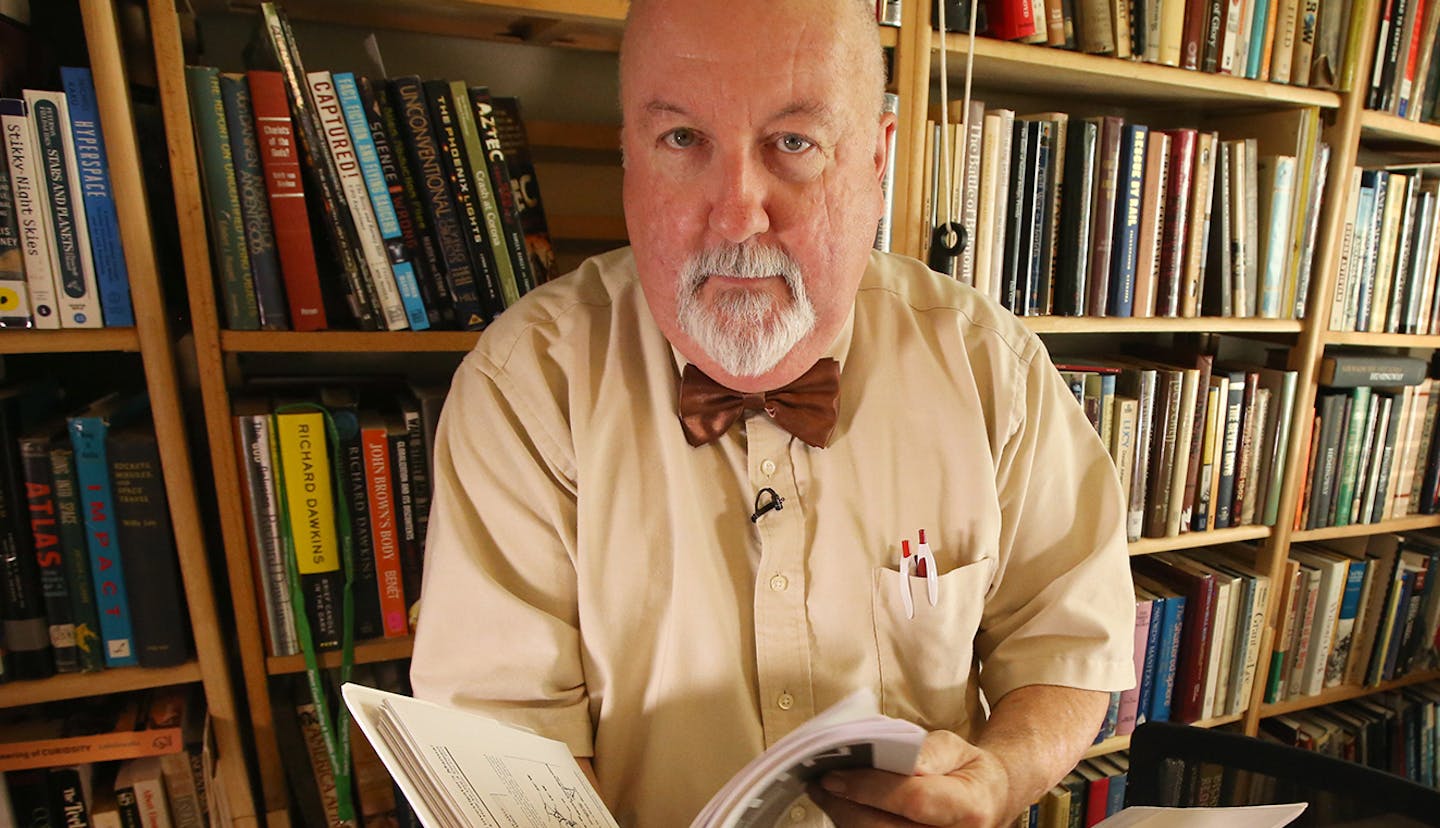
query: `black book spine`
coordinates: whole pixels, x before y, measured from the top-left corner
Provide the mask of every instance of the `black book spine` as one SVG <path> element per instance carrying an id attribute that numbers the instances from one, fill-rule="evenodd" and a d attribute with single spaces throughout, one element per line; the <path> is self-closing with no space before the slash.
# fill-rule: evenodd
<path id="1" fill-rule="evenodd" d="M 81 770 L 74 766 L 50 768 L 46 774 L 51 801 L 51 811 L 55 826 L 67 828 L 89 828 L 91 824 L 81 779 Z"/>
<path id="2" fill-rule="evenodd" d="M 44 768 L 6 772 L 3 782 L 8 788 L 14 823 L 19 828 L 50 828 L 58 824 L 52 813 L 52 802 L 48 781 L 48 773 Z"/>
<path id="3" fill-rule="evenodd" d="M 117 537 L 125 577 L 139 664 L 145 667 L 176 666 L 189 658 L 185 605 L 180 587 L 178 560 L 172 534 L 156 437 L 149 421 L 112 430 L 107 437 L 107 454 L 111 474 Z"/>
<path id="4" fill-rule="evenodd" d="M 496 116 L 489 91 L 486 87 L 470 87 L 468 92 L 488 165 L 488 172 L 497 203 L 506 248 L 513 265 L 518 288 L 521 295 L 532 289 L 536 284 L 521 223 L 519 209 L 506 155 L 499 134 Z"/>
<path id="5" fill-rule="evenodd" d="M 1218 71 L 1219 48 L 1227 5 L 1226 0 L 1208 0 L 1206 11 L 1207 17 L 1203 34 L 1202 56 L 1200 70 L 1207 73 L 1214 73 Z"/>
<path id="6" fill-rule="evenodd" d="M 147 828 L 142 817 L 133 786 L 116 787 L 115 792 L 120 819 L 123 828 Z"/>
<path id="7" fill-rule="evenodd" d="M 104 670 L 104 654 L 84 525 L 81 515 L 73 453 L 67 436 L 62 435 L 52 445 L 50 457 L 59 532 L 74 623 L 75 640 L 80 669 L 86 672 Z"/>
<path id="8" fill-rule="evenodd" d="M 391 156 L 401 193 L 396 196 L 397 209 L 403 199 L 410 224 L 407 230 L 402 219 L 402 232 L 414 235 L 416 246 L 424 262 L 425 274 L 431 281 L 430 288 L 437 298 L 439 315 L 444 326 L 455 325 L 453 299 L 446 278 L 446 265 L 422 200 L 416 173 L 411 162 L 411 154 L 406 147 L 408 131 L 401 122 L 388 86 L 380 82 L 380 89 L 370 89 L 380 116 L 382 129 L 391 148 Z M 368 88 L 362 85 L 362 94 Z"/>
<path id="9" fill-rule="evenodd" d="M 455 115 L 455 104 L 448 83 L 436 80 L 423 82 L 422 87 L 429 106 L 441 164 L 455 204 L 455 211 L 474 269 L 474 284 L 480 304 L 493 317 L 503 310 L 504 304 L 500 290 L 497 266 L 486 234 L 478 195 L 474 190 L 458 122 Z"/>
<path id="10" fill-rule="evenodd" d="M 249 256 L 250 276 L 254 284 L 261 329 L 286 330 L 291 328 L 285 291 L 282 285 L 276 240 L 269 205 L 269 197 L 261 164 L 260 153 L 248 83 L 243 75 L 222 73 L 219 82 L 231 146 L 231 153 L 245 230 L 245 242 Z"/>
<path id="11" fill-rule="evenodd" d="M 3 624 L 5 648 L 4 675 L 8 678 L 44 678 L 54 673 L 39 567 L 29 535 L 28 514 L 20 499 L 23 491 L 18 440 L 19 398 L 12 395 L 0 402 L 0 620 Z"/>
<path id="12" fill-rule="evenodd" d="M 56 672 L 76 672 L 80 668 L 75 636 L 75 626 L 59 531 L 53 473 L 50 460 L 48 436 L 27 435 L 20 440 L 20 455 L 23 469 L 25 496 L 30 526 L 30 534 L 38 567 L 48 623 L 49 637 Z"/>
<path id="13" fill-rule="evenodd" d="M 484 328 L 491 316 L 481 305 L 476 284 L 476 275 L 450 186 L 446 163 L 448 152 L 442 151 L 419 78 L 413 75 L 392 79 L 388 85 L 391 100 L 408 133 L 405 149 L 420 185 L 419 189 L 425 208 L 423 212 L 433 228 L 458 324 L 467 331 Z"/>
<path id="14" fill-rule="evenodd" d="M 331 413 L 337 428 L 341 458 L 341 478 L 339 482 L 349 517 L 354 559 L 352 600 L 356 640 L 384 636 L 379 597 L 364 457 L 359 418 L 354 409 L 333 409 Z"/>
<path id="15" fill-rule="evenodd" d="M 408 392 L 401 395 L 400 405 L 407 432 L 407 440 L 411 497 L 413 501 L 413 516 L 416 546 L 423 554 L 428 528 L 428 516 L 431 499 L 431 460 L 426 448 L 424 420 L 419 401 Z"/>
<path id="16" fill-rule="evenodd" d="M 388 432 L 396 522 L 398 531 L 403 584 L 407 609 L 413 609 L 419 599 L 422 573 L 421 549 L 418 544 L 415 526 L 413 488 L 408 429 L 390 428 Z"/>
<path id="17" fill-rule="evenodd" d="M 1032 143 L 1032 169 L 1027 171 L 1026 207 L 1030 217 L 1029 250 L 1025 268 L 1024 306 L 1026 315 L 1034 316 L 1045 312 L 1051 287 L 1045 252 L 1045 237 L 1054 230 L 1050 220 L 1048 176 L 1053 137 L 1053 123 L 1048 121 L 1031 121 Z"/>
<path id="18" fill-rule="evenodd" d="M 1022 230 L 1029 227 L 1029 216 L 1025 209 L 1024 174 L 1028 164 L 1029 144 L 1029 132 L 1025 121 L 1017 119 L 1012 127 L 1012 148 L 1010 176 L 1010 203 L 1007 210 L 1008 222 L 1000 298 L 1003 306 L 1018 315 L 1023 313 L 1023 308 L 1018 304 L 1022 273 L 1024 266 L 1023 257 L 1027 255 L 1029 250 L 1028 244 L 1022 238 Z"/>
<path id="19" fill-rule="evenodd" d="M 1067 136 L 1068 143 L 1062 191 L 1061 223 L 1056 248 L 1057 260 L 1054 311 L 1057 315 L 1074 316 L 1084 315 L 1087 289 L 1086 278 L 1089 266 L 1090 208 L 1093 197 L 1098 124 L 1090 121 L 1073 122 Z"/>
<path id="20" fill-rule="evenodd" d="M 376 96 L 373 82 L 368 77 L 358 77 L 357 89 L 370 129 L 379 166 L 383 175 L 401 233 L 400 242 L 404 250 L 404 259 L 412 264 L 428 320 L 433 328 L 443 323 L 442 304 L 435 288 L 436 276 L 428 256 L 423 254 L 410 203 L 405 195 L 399 171 L 400 155 L 382 116 L 379 101 L 384 95 Z"/>

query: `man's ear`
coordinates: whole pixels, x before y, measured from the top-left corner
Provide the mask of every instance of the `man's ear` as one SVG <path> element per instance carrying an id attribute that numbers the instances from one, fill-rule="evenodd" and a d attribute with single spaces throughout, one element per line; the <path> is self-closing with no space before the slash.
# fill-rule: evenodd
<path id="1" fill-rule="evenodd" d="M 879 121 L 876 136 L 876 144 L 874 154 L 875 172 L 877 181 L 883 181 L 886 171 L 890 153 L 892 140 L 897 128 L 897 117 L 895 113 L 889 112 L 883 112 Z"/>

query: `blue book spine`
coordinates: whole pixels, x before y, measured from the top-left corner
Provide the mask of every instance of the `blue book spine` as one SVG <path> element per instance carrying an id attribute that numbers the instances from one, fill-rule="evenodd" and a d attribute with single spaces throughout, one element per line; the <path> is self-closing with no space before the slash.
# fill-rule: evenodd
<path id="1" fill-rule="evenodd" d="M 1133 316 L 1135 274 L 1138 252 L 1140 213 L 1142 207 L 1148 127 L 1140 124 L 1126 124 L 1121 142 L 1118 163 L 1118 187 L 1112 250 L 1110 294 L 1107 305 L 1107 315 L 1121 317 Z"/>
<path id="2" fill-rule="evenodd" d="M 117 536 L 105 440 L 110 425 L 105 418 L 97 416 L 77 416 L 70 418 L 68 425 L 73 448 L 80 501 L 85 527 L 106 666 L 115 667 L 139 664 L 133 642 L 132 624 Z"/>
<path id="3" fill-rule="evenodd" d="M 288 306 L 283 287 L 275 234 L 270 209 L 249 87 L 245 78 L 239 74 L 221 73 L 218 79 L 222 105 L 224 111 L 244 231 L 244 240 L 262 329 L 289 330 Z"/>
<path id="4" fill-rule="evenodd" d="M 1393 679 L 1395 674 L 1395 667 L 1404 630 L 1406 609 L 1414 587 L 1414 582 L 1416 573 L 1412 571 L 1404 571 L 1402 575 L 1401 590 L 1396 615 L 1390 620 L 1391 626 L 1391 632 L 1388 640 L 1381 679 L 1387 681 Z"/>
<path id="5" fill-rule="evenodd" d="M 425 330 L 431 326 L 424 306 L 413 264 L 406 257 L 402 232 L 380 162 L 354 74 L 350 72 L 333 73 L 332 79 L 351 137 L 364 180 L 410 326 L 414 330 Z"/>
<path id="6" fill-rule="evenodd" d="M 1111 816 L 1122 810 L 1125 805 L 1125 794 L 1128 778 L 1128 773 L 1124 771 L 1110 777 L 1107 792 L 1106 817 Z"/>
<path id="7" fill-rule="evenodd" d="M 69 108 L 70 122 L 84 206 L 104 325 L 114 327 L 133 327 L 135 323 L 130 300 L 128 273 L 118 226 L 118 218 L 111 183 L 103 133 L 99 120 L 93 80 L 89 69 L 82 67 L 61 67 L 61 77 Z"/>
<path id="8" fill-rule="evenodd" d="M 1186 598 L 1178 595 L 1165 598 L 1165 610 L 1162 625 L 1156 673 L 1156 682 L 1151 717 L 1152 721 L 1168 721 L 1170 716 L 1181 638 Z"/>
<path id="9" fill-rule="evenodd" d="M 1279 0 L 1255 0 L 1254 5 L 1249 47 L 1247 51 L 1247 63 L 1244 76 L 1249 79 L 1258 79 L 1264 57 L 1264 50 L 1266 27 L 1266 22 L 1269 12 L 1269 4 Z"/>
<path id="10" fill-rule="evenodd" d="M 1152 698 L 1156 684 L 1155 680 L 1157 668 L 1164 609 L 1164 598 L 1157 598 L 1152 601 L 1152 605 L 1147 636 L 1137 707 L 1136 727 L 1149 720 L 1153 709 Z"/>

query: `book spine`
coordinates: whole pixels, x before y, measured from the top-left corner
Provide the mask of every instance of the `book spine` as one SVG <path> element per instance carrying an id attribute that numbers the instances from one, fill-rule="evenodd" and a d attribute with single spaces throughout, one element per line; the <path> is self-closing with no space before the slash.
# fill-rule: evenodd
<path id="1" fill-rule="evenodd" d="M 1085 313 L 1086 279 L 1088 271 L 1091 210 L 1095 180 L 1096 147 L 1098 138 L 1098 124 L 1086 119 L 1073 124 L 1068 140 L 1070 144 L 1066 152 L 1066 166 L 1061 193 L 1061 220 L 1057 254 L 1054 300 L 1054 312 L 1059 315 L 1076 316 Z"/>
<path id="2" fill-rule="evenodd" d="M 1144 182 L 1144 162 L 1148 137 L 1148 127 L 1130 123 L 1126 126 L 1118 170 L 1119 175 L 1110 279 L 1110 291 L 1106 315 L 1124 317 L 1133 315 L 1135 271 L 1138 251 L 1140 215 Z"/>
<path id="3" fill-rule="evenodd" d="M 407 157 L 415 172 L 425 216 L 433 230 L 437 248 L 444 265 L 444 275 L 457 321 L 464 329 L 473 330 L 484 327 L 490 316 L 481 306 L 473 267 L 454 201 L 450 192 L 445 162 L 420 80 L 412 75 L 391 80 L 387 87 L 393 105 L 408 134 L 404 143 Z"/>
<path id="4" fill-rule="evenodd" d="M 1185 245 L 1189 232 L 1192 181 L 1195 159 L 1196 131 L 1183 129 L 1170 132 L 1169 178 L 1165 196 L 1166 206 L 1163 226 L 1158 282 L 1156 316 L 1179 317 L 1184 289 L 1183 277 L 1187 258 Z"/>
<path id="5" fill-rule="evenodd" d="M 173 539 L 156 435 L 149 421 L 109 432 L 107 448 L 115 505 L 115 522 L 129 589 L 133 627 L 138 659 L 143 667 L 166 667 L 179 665 L 189 657 L 186 617 L 177 555 Z"/>
<path id="6" fill-rule="evenodd" d="M 231 155 L 244 234 L 244 239 L 257 305 L 260 329 L 284 330 L 290 327 L 280 270 L 276 238 L 268 203 L 268 195 L 262 170 L 250 93 L 244 75 L 225 73 L 217 77 L 229 135 Z"/>
<path id="7" fill-rule="evenodd" d="M 105 442 L 110 425 L 102 416 L 76 416 L 69 419 L 69 432 L 73 447 L 76 472 L 90 558 L 106 666 L 111 667 L 135 665 L 139 663 L 135 646 L 124 566 L 120 552 Z"/>
<path id="8" fill-rule="evenodd" d="M 362 436 L 367 488 L 369 497 L 370 519 L 383 628 L 385 637 L 402 637 L 408 634 L 407 608 L 400 557 L 388 438 L 384 426 L 363 428 Z"/>
<path id="9" fill-rule="evenodd" d="M 58 268 L 58 260 L 48 236 L 48 204 L 42 190 L 42 176 L 28 106 L 24 100 L 0 98 L 0 129 L 3 137 L 9 188 L 12 196 L 32 323 L 38 329 L 56 329 L 61 326 L 56 304 L 55 272 Z"/>
<path id="10" fill-rule="evenodd" d="M 73 450 L 67 440 L 53 442 L 50 453 L 58 529 L 67 580 L 67 590 L 72 602 L 75 640 L 80 669 L 85 672 L 100 671 L 105 665 L 94 581 L 86 541 L 86 536 L 77 484 Z"/>
<path id="11" fill-rule="evenodd" d="M 454 81 L 449 84 L 453 116 L 458 130 L 464 158 L 464 169 L 472 185 L 472 193 L 477 206 L 489 257 L 495 264 L 495 272 L 500 285 L 501 299 L 506 307 L 518 300 L 520 287 L 514 265 L 509 254 L 498 202 L 488 170 L 490 163 L 486 156 L 469 91 L 462 81 Z"/>
<path id="12" fill-rule="evenodd" d="M 327 143 L 320 130 L 303 67 L 286 19 L 274 4 L 262 4 L 261 10 L 268 43 L 282 76 L 305 167 L 313 173 L 317 202 L 324 212 L 326 236 L 332 256 L 343 275 L 347 306 L 360 328 L 373 331 L 379 327 L 375 304 L 368 285 L 369 276 L 349 214 L 350 209 L 339 182 L 339 174 L 329 153 Z"/>
<path id="13" fill-rule="evenodd" d="M 416 216 L 420 204 L 411 201 L 400 171 L 406 166 L 399 145 L 400 137 L 383 111 L 388 108 L 388 99 L 382 91 L 378 94 L 370 78 L 360 77 L 357 81 L 357 88 L 375 147 L 376 157 L 400 233 L 400 243 L 415 272 L 415 276 L 428 323 L 433 327 L 444 324 L 446 320 L 443 308 L 448 302 L 437 289 L 439 279 L 433 246 L 427 251 L 421 241 Z M 389 120 L 394 121 L 392 111 Z"/>
<path id="14" fill-rule="evenodd" d="M 346 71 L 333 75 L 334 88 L 348 130 L 364 189 L 368 194 L 379 234 L 409 326 L 414 330 L 428 329 L 430 325 L 427 311 L 422 300 L 410 252 L 404 244 L 399 222 L 379 160 L 369 122 L 354 75 Z"/>
<path id="15" fill-rule="evenodd" d="M 411 495 L 413 502 L 413 519 L 416 549 L 422 553 L 425 548 L 431 499 L 431 454 L 428 448 L 425 419 L 419 401 L 407 392 L 400 399 L 401 414 L 406 427 Z"/>
<path id="16" fill-rule="evenodd" d="M 372 540 L 371 512 L 368 495 L 363 440 L 359 416 L 353 406 L 331 406 L 331 414 L 338 436 L 340 488 L 345 507 L 349 517 L 354 559 L 352 597 L 355 638 L 364 639 L 379 637 L 385 634 L 377 583 L 377 565 Z"/>
<path id="17" fill-rule="evenodd" d="M 285 504 L 288 511 L 296 566 L 304 596 L 306 617 L 317 649 L 335 649 L 341 644 L 341 565 L 335 525 L 333 490 L 322 415 L 317 411 L 277 413 L 273 421 L 278 440 L 280 463 L 279 477 L 283 482 Z"/>
<path id="18" fill-rule="evenodd" d="M 41 678 L 50 676 L 54 671 L 40 562 L 36 558 L 31 540 L 17 431 L 20 418 L 20 401 L 12 395 L 0 402 L 0 628 L 7 653 L 2 651 L 5 677 Z"/>
<path id="19" fill-rule="evenodd" d="M 1244 374 L 1231 374 L 1229 381 L 1229 398 L 1226 404 L 1223 437 L 1221 447 L 1219 484 L 1216 488 L 1213 507 L 1215 514 L 1215 528 L 1224 528 L 1234 525 L 1233 501 L 1239 450 L 1241 417 L 1243 406 L 1245 383 Z"/>
<path id="20" fill-rule="evenodd" d="M 27 506 L 31 539 L 38 568 L 49 631 L 49 642 L 56 672 L 74 672 L 79 670 L 79 656 L 76 644 L 74 619 L 59 534 L 48 436 L 27 435 L 20 438 L 19 454 L 22 465 L 24 496 Z"/>
<path id="21" fill-rule="evenodd" d="M 473 177 L 467 167 L 463 137 L 449 85 L 443 81 L 425 81 L 422 88 L 429 107 L 439 159 L 455 208 L 455 215 L 473 266 L 474 284 L 480 304 L 492 317 L 503 311 L 504 305 L 498 266 L 485 232 L 481 209 L 474 190 Z"/>
<path id="22" fill-rule="evenodd" d="M 279 516 L 278 489 L 275 479 L 275 443 L 269 414 L 237 415 L 238 446 L 242 453 L 241 464 L 246 480 L 246 494 L 249 533 L 256 566 L 257 589 L 262 596 L 272 654 L 279 656 L 295 655 L 300 651 L 296 637 L 293 610 L 289 597 Z"/>
<path id="23" fill-rule="evenodd" d="M 531 156 L 528 137 L 519 109 L 518 99 L 511 97 L 493 97 L 492 102 L 498 132 L 511 174 L 535 284 L 542 284 L 557 275 L 554 250 L 551 242 L 537 175 Z"/>
<path id="24" fill-rule="evenodd" d="M 389 433 L 389 448 L 394 488 L 392 492 L 407 610 L 413 613 L 419 602 L 422 579 L 422 550 L 418 544 L 414 514 L 413 483 L 411 472 L 412 462 L 409 449 L 409 434 L 403 427 L 399 430 L 391 429 Z"/>
<path id="25" fill-rule="evenodd" d="M 186 67 L 187 88 L 200 154 L 200 161 L 214 250 L 214 260 L 219 272 L 219 286 L 224 305 L 226 326 L 234 330 L 258 330 L 260 326 L 257 296 L 250 270 L 248 249 L 245 244 L 245 229 L 234 167 L 232 146 L 220 88 L 218 70 L 210 67 Z"/>
<path id="26" fill-rule="evenodd" d="M 88 787 L 90 768 L 78 766 L 51 767 L 46 773 L 51 803 L 51 814 L 55 820 L 54 825 L 69 828 L 89 828 L 91 822 L 84 789 Z M 82 781 L 82 771 L 86 778 Z"/>
<path id="27" fill-rule="evenodd" d="M 406 308 L 386 251 L 357 153 L 356 145 L 348 127 L 331 74 L 326 71 L 314 71 L 306 75 L 320 128 L 336 170 L 340 187 L 344 195 L 369 276 L 369 286 L 385 330 L 401 330 L 409 327 Z"/>
<path id="28" fill-rule="evenodd" d="M 80 328 L 103 327 L 103 321 L 89 240 L 88 226 L 81 200 L 80 177 L 75 154 L 65 93 L 25 90 L 24 95 L 30 105 L 50 209 L 52 237 L 59 259 L 59 304 L 62 326 Z"/>
<path id="29" fill-rule="evenodd" d="M 494 108 L 488 89 L 484 87 L 470 87 L 469 93 L 483 152 L 488 163 L 489 180 L 495 197 L 505 242 L 521 296 L 537 285 L 529 258 L 514 183 L 510 174 L 508 161 L 500 136 Z M 973 123 L 970 132 L 970 149 L 977 153 L 981 125 Z M 971 155 L 966 153 L 967 170 L 972 167 L 978 177 L 978 155 L 971 165 Z M 967 202 L 974 189 L 973 185 L 966 188 Z M 967 245 L 967 251 L 973 251 L 973 247 Z M 967 182 L 973 177 L 967 174 Z"/>
<path id="30" fill-rule="evenodd" d="M 110 180 L 109 166 L 92 77 L 89 69 L 82 67 L 61 67 L 61 77 L 68 104 L 71 130 L 82 193 L 96 280 L 104 324 L 108 326 L 133 327 L 134 317 L 130 302 L 128 272 L 119 232 L 118 217 Z"/>

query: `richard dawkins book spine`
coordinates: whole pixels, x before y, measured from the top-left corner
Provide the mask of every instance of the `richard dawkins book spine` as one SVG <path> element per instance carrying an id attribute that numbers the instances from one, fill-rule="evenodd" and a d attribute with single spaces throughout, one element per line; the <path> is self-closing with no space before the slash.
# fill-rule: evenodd
<path id="1" fill-rule="evenodd" d="M 282 76 L 305 167 L 311 171 L 317 202 L 323 211 L 326 236 L 332 256 L 343 276 L 347 305 L 361 330 L 375 330 L 380 327 L 375 302 L 369 287 L 369 275 L 340 182 L 309 93 L 305 70 L 284 12 L 273 3 L 266 2 L 260 5 L 268 42 Z"/>
<path id="2" fill-rule="evenodd" d="M 138 665 L 124 562 L 120 552 L 106 442 L 110 428 L 132 419 L 148 407 L 148 399 L 140 395 L 125 397 L 114 392 L 67 419 L 73 448 L 82 514 L 84 519 L 106 663 L 107 667 Z"/>
<path id="3" fill-rule="evenodd" d="M 458 324 L 467 331 L 483 328 L 491 317 L 482 306 L 476 284 L 476 275 L 448 181 L 446 166 L 420 79 L 414 75 L 389 80 L 387 92 L 405 130 L 405 154 L 415 172 L 425 217 L 433 230 L 436 246 L 444 266 L 444 279 Z"/>
<path id="4" fill-rule="evenodd" d="M 385 634 L 380 605 L 376 556 L 373 544 L 371 517 L 360 415 L 353 394 L 341 392 L 326 395 L 330 388 L 322 391 L 322 402 L 330 412 L 335 426 L 339 456 L 336 465 L 339 475 L 337 483 L 350 522 L 354 563 L 352 589 L 353 621 L 356 639 L 376 638 Z"/>
<path id="5" fill-rule="evenodd" d="M 138 659 L 143 667 L 163 667 L 181 664 L 189 657 L 186 617 L 176 549 L 174 545 L 156 435 L 152 424 L 147 419 L 111 431 L 106 442 L 115 501 L 115 518 L 127 580 Z"/>
<path id="6" fill-rule="evenodd" d="M 374 298 L 382 327 L 388 330 L 401 330 L 409 327 L 408 317 L 395 274 L 388 258 L 358 157 L 354 140 L 349 131 L 331 74 L 327 71 L 308 72 L 306 78 L 319 127 L 335 166 L 341 190 L 346 201 L 369 277 L 370 295 Z"/>
<path id="7" fill-rule="evenodd" d="M 48 237 L 48 203 L 42 192 L 41 173 L 28 106 L 23 99 L 0 98 L 0 124 L 8 173 L 8 185 L 12 196 L 31 316 L 34 326 L 40 329 L 59 329 L 60 321 L 56 306 L 54 274 L 58 267 L 58 260 Z"/>
<path id="8" fill-rule="evenodd" d="M 88 225 L 82 203 L 80 177 L 74 149 L 65 93 L 25 90 L 23 94 L 30 107 L 45 180 L 44 190 L 49 200 L 52 238 L 59 259 L 58 302 L 63 327 L 86 328 L 103 327 L 103 321 L 89 240 Z"/>
<path id="9" fill-rule="evenodd" d="M 317 649 L 339 648 L 342 631 L 341 606 L 343 584 L 339 547 L 335 524 L 333 486 L 325 437 L 325 423 L 322 413 L 309 410 L 277 413 L 274 418 L 279 448 L 280 467 L 279 476 L 283 483 L 283 496 L 288 513 L 297 571 L 314 642 Z"/>
<path id="10" fill-rule="evenodd" d="M 226 120 L 246 251 L 258 310 L 260 328 L 270 330 L 285 330 L 291 327 L 282 283 L 275 235 L 261 163 L 250 92 L 244 76 L 236 73 L 222 73 L 217 78 Z"/>
<path id="11" fill-rule="evenodd" d="M 322 330 L 329 326 L 321 291 L 314 245 L 306 206 L 307 198 L 294 127 L 287 103 L 283 76 L 276 71 L 251 70 L 246 75 L 275 243 L 292 328 L 297 331 Z"/>
<path id="12" fill-rule="evenodd" d="M 255 286 L 251 273 L 242 210 L 234 168 L 232 145 L 220 90 L 218 70 L 211 67 L 187 66 L 186 77 L 191 111 L 196 133 L 213 250 L 213 260 L 219 271 L 219 286 L 224 308 L 226 326 L 233 330 L 259 330 L 260 322 Z"/>
<path id="13" fill-rule="evenodd" d="M 69 108 L 70 123 L 84 206 L 103 320 L 106 326 L 133 327 L 134 321 L 129 292 L 128 272 L 119 231 L 118 218 L 110 180 L 109 166 L 91 72 L 86 67 L 60 67 L 61 77 Z"/>
<path id="14" fill-rule="evenodd" d="M 333 75 L 333 81 L 363 183 L 369 198 L 384 252 L 389 263 L 409 327 L 414 330 L 426 330 L 431 325 L 421 296 L 411 254 L 404 244 L 400 226 L 379 160 L 368 120 L 353 73 L 341 72 Z"/>

